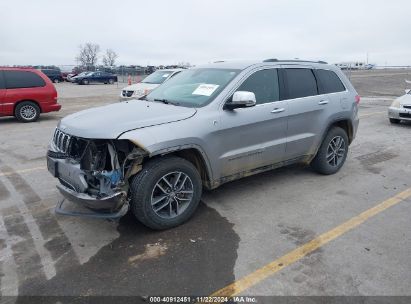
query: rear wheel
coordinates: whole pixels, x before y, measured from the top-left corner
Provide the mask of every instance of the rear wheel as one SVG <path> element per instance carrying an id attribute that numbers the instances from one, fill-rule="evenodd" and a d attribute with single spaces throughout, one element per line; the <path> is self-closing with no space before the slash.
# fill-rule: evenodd
<path id="1" fill-rule="evenodd" d="M 27 123 L 28 122 L 32 122 L 36 121 L 39 117 L 41 112 L 39 107 L 38 106 L 38 105 L 33 102 L 25 101 L 27 102 L 22 102 L 17 105 L 15 109 L 15 116 L 19 121 Z"/>
<path id="2" fill-rule="evenodd" d="M 109 79 L 109 84 L 114 84 L 114 80 L 113 79 Z"/>
<path id="3" fill-rule="evenodd" d="M 61 81 L 57 78 L 55 78 L 54 81 L 54 83 L 59 83 Z"/>
<path id="4" fill-rule="evenodd" d="M 400 122 L 400 120 L 399 119 L 389 118 L 390 123 L 395 124 L 399 124 Z"/>
<path id="5" fill-rule="evenodd" d="M 89 84 L 89 80 L 85 79 L 83 79 L 82 82 L 83 85 L 88 85 Z"/>
<path id="6" fill-rule="evenodd" d="M 190 162 L 178 157 L 165 157 L 152 160 L 146 163 L 141 171 L 133 178 L 130 189 L 131 199 L 131 207 L 132 211 L 138 220 L 148 227 L 157 230 L 161 230 L 171 228 L 179 225 L 185 222 L 192 216 L 198 205 L 201 197 L 202 187 L 201 178 L 197 170 Z"/>
<path id="7" fill-rule="evenodd" d="M 314 170 L 321 174 L 328 175 L 338 172 L 345 162 L 348 152 L 348 147 L 349 143 L 347 134 L 346 134 L 345 130 L 339 127 L 332 127 L 328 132 L 321 145 L 314 159 L 312 160 L 311 165 Z"/>

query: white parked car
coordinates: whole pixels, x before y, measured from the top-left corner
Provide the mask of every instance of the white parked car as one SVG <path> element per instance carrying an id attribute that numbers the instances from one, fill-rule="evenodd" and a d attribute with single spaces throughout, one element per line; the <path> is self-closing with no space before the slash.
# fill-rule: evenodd
<path id="1" fill-rule="evenodd" d="M 411 121 L 411 90 L 407 89 L 409 90 L 405 90 L 406 94 L 394 100 L 388 110 L 388 116 L 391 123 L 396 124 L 400 123 L 401 120 L 407 121 Z M 411 82 L 407 81 L 405 82 L 410 83 L 411 83 Z"/>
<path id="2" fill-rule="evenodd" d="M 142 97 L 146 95 L 166 81 L 178 73 L 182 71 L 182 69 L 167 69 L 163 70 L 158 70 L 148 76 L 140 82 L 135 84 L 130 85 L 122 89 L 120 96 L 120 101 L 123 101 L 133 99 L 137 99 Z"/>

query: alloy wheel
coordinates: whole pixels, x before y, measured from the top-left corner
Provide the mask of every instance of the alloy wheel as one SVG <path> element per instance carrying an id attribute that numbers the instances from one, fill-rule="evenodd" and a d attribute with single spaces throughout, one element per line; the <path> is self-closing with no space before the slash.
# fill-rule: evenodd
<path id="1" fill-rule="evenodd" d="M 151 197 L 151 205 L 154 212 L 160 217 L 170 219 L 177 217 L 185 211 L 193 199 L 194 195 L 194 189 L 192 181 L 188 175 L 182 172 L 178 171 L 174 172 L 168 173 L 160 178 L 155 185 Z"/>
<path id="2" fill-rule="evenodd" d="M 20 110 L 20 116 L 26 120 L 30 120 L 34 118 L 36 116 L 36 112 L 37 112 L 35 108 L 31 105 L 24 105 Z"/>
<path id="3" fill-rule="evenodd" d="M 327 149 L 326 159 L 329 164 L 330 165 L 334 167 L 338 167 L 342 162 L 344 159 L 346 151 L 346 144 L 344 138 L 340 136 L 335 136 L 330 142 Z"/>

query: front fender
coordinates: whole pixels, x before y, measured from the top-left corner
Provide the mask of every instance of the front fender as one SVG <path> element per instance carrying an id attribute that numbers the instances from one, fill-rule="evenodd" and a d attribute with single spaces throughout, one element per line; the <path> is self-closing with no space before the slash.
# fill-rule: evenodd
<path id="1" fill-rule="evenodd" d="M 170 124 L 167 128 L 167 125 L 156 126 L 148 128 L 137 129 L 124 133 L 117 138 L 120 139 L 125 139 L 131 141 L 137 146 L 147 151 L 150 157 L 172 153 L 178 151 L 190 149 L 195 149 L 202 156 L 210 180 L 213 180 L 213 173 L 211 163 L 206 148 L 205 150 L 206 145 L 204 141 L 197 137 L 180 136 L 182 133 L 173 128 Z"/>

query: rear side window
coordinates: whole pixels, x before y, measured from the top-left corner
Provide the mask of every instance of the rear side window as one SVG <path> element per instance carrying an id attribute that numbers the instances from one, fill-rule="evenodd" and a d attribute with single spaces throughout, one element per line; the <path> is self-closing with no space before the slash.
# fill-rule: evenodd
<path id="1" fill-rule="evenodd" d="M 288 89 L 288 98 L 291 99 L 304 97 L 318 95 L 316 80 L 313 73 L 311 69 L 301 69 L 297 68 L 295 69 L 285 69 L 285 76 Z"/>
<path id="2" fill-rule="evenodd" d="M 34 73 L 29 71 L 4 71 L 5 80 L 7 89 L 24 88 L 40 87 L 44 87 L 46 84 L 44 80 L 41 77 Z"/>
<path id="3" fill-rule="evenodd" d="M 241 84 L 237 91 L 246 91 L 253 92 L 256 97 L 257 104 L 261 104 L 266 103 L 277 101 L 279 100 L 279 95 L 278 74 L 277 69 L 267 69 L 258 71 L 251 75 Z"/>
<path id="4" fill-rule="evenodd" d="M 345 91 L 346 89 L 345 87 L 338 76 L 337 76 L 335 72 L 328 70 L 322 70 L 320 69 L 315 71 L 317 77 L 319 93 L 322 94 L 326 94 Z"/>

